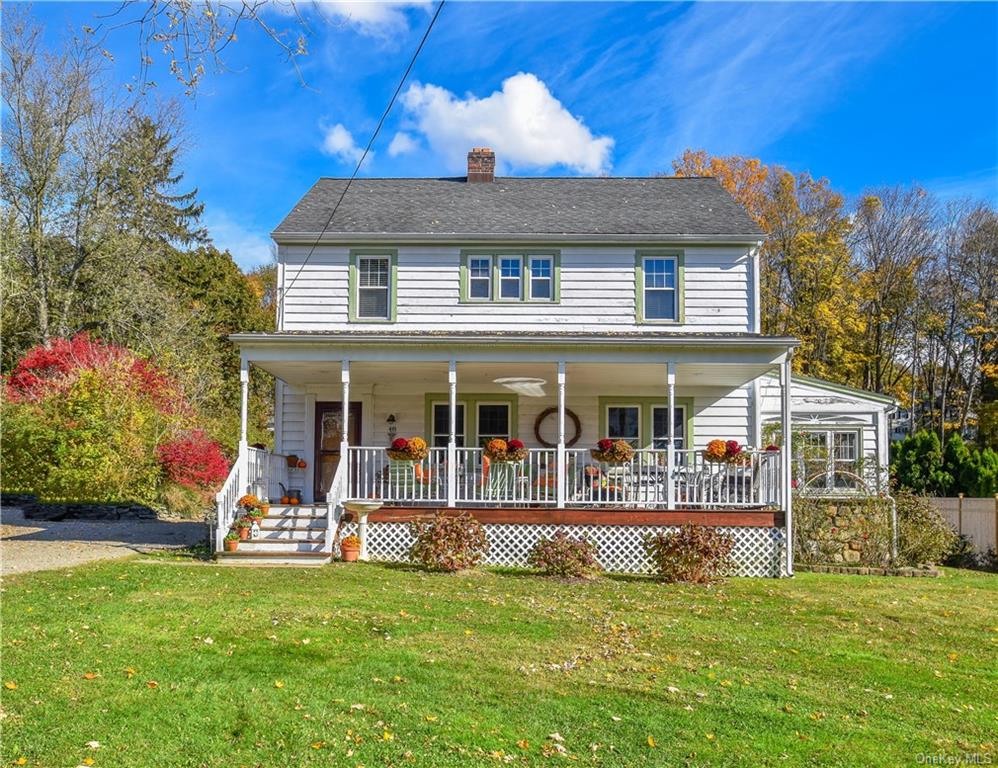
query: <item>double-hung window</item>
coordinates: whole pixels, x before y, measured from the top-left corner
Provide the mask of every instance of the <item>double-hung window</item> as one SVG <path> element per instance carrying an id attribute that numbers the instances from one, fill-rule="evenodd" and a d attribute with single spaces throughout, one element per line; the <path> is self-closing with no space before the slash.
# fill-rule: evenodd
<path id="1" fill-rule="evenodd" d="M 553 296 L 553 281 L 554 275 L 553 258 L 549 256 L 529 256 L 529 299 L 534 300 L 551 300 Z"/>
<path id="2" fill-rule="evenodd" d="M 433 447 L 447 447 L 450 433 L 449 416 L 449 403 L 433 403 L 432 418 L 432 425 L 433 429 L 432 440 Z M 456 447 L 463 447 L 465 443 L 465 406 L 464 402 L 457 402 L 456 407 L 456 418 L 455 431 Z"/>
<path id="3" fill-rule="evenodd" d="M 357 319 L 391 320 L 392 314 L 392 281 L 391 257 L 387 255 L 357 255 L 356 260 L 356 296 L 351 298 L 355 301 L 355 315 Z"/>
<path id="4" fill-rule="evenodd" d="M 520 300 L 522 296 L 523 261 L 521 256 L 499 256 L 499 299 L 504 300 Z"/>
<path id="5" fill-rule="evenodd" d="M 840 489 L 853 487 L 856 481 L 850 476 L 857 473 L 861 470 L 861 432 L 857 429 L 823 429 L 819 427 L 814 427 L 803 430 L 795 458 L 806 482 L 811 486 Z"/>
<path id="6" fill-rule="evenodd" d="M 468 258 L 468 292 L 469 298 L 479 300 L 490 300 L 492 293 L 492 260 L 490 256 L 473 256 Z"/>
<path id="7" fill-rule="evenodd" d="M 667 449 L 669 434 L 668 427 L 668 406 L 652 406 L 652 446 L 657 449 Z M 685 429 L 686 419 L 684 406 L 676 405 L 674 409 L 674 446 L 677 451 L 681 451 L 685 446 Z"/>
<path id="8" fill-rule="evenodd" d="M 678 308 L 678 278 L 677 259 L 673 257 L 646 256 L 642 258 L 643 280 L 643 308 L 645 320 L 674 321 L 679 319 Z"/>
<path id="9" fill-rule="evenodd" d="M 640 437 L 641 409 L 639 405 L 607 406 L 607 436 L 612 440 L 625 440 L 634 448 L 640 448 Z"/>
<path id="10" fill-rule="evenodd" d="M 506 440 L 510 439 L 510 405 L 506 403 L 497 403 L 479 402 L 477 406 L 477 436 L 480 446 L 484 446 L 490 439 L 499 438 Z"/>

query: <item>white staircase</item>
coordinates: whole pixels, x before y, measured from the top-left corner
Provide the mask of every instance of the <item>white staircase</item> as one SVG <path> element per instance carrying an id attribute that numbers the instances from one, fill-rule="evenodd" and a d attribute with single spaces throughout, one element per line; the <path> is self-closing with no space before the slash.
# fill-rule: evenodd
<path id="1" fill-rule="evenodd" d="M 240 541 L 236 552 L 218 552 L 219 562 L 227 564 L 296 565 L 322 565 L 330 561 L 330 551 L 326 544 L 327 524 L 327 509 L 325 505 L 300 505 L 296 507 L 273 505 L 260 525 L 260 538 Z"/>

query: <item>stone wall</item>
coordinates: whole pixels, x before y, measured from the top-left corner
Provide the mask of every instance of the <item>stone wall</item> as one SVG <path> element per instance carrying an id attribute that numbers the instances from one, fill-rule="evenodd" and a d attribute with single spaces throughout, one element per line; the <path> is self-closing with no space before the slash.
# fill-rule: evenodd
<path id="1" fill-rule="evenodd" d="M 35 496 L 20 494 L 3 494 L 0 500 L 1 506 L 17 506 L 22 510 L 26 519 L 58 521 L 63 520 L 110 520 L 133 519 L 154 519 L 158 516 L 155 510 L 142 504 L 128 503 L 107 504 L 103 503 L 81 502 L 51 503 L 38 501 Z"/>
<path id="2" fill-rule="evenodd" d="M 877 498 L 869 499 L 829 499 L 799 498 L 794 501 L 794 523 L 795 559 L 803 564 L 836 564 L 884 567 L 890 563 L 892 535 L 892 506 L 889 500 Z"/>

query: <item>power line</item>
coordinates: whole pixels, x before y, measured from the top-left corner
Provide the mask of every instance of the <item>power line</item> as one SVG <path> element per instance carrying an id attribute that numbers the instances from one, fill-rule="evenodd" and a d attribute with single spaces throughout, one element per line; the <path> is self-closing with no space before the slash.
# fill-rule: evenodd
<path id="1" fill-rule="evenodd" d="M 418 57 L 426 42 L 436 22 L 446 1 L 440 0 L 433 15 L 398 84 L 386 108 L 380 118 L 368 142 L 351 175 L 344 186 L 323 227 L 312 244 L 303 262 L 288 285 L 281 292 L 279 298 L 280 306 L 283 306 L 283 300 L 305 268 L 325 233 L 331 224 L 335 215 L 370 151 L 414 66 Z"/>

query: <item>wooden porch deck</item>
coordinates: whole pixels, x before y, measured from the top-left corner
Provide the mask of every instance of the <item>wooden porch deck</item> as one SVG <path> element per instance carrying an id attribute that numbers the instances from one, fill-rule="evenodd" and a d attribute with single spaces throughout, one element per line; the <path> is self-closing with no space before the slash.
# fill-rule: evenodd
<path id="1" fill-rule="evenodd" d="M 634 508 L 629 509 L 613 508 L 492 507 L 470 506 L 460 507 L 428 506 L 387 506 L 368 515 L 368 522 L 408 522 L 428 518 L 438 513 L 451 514 L 468 513 L 483 524 L 591 525 L 612 526 L 673 526 L 691 523 L 707 526 L 770 527 L 783 527 L 785 518 L 782 510 L 753 509 L 723 510 L 679 509 L 670 511 Z"/>

